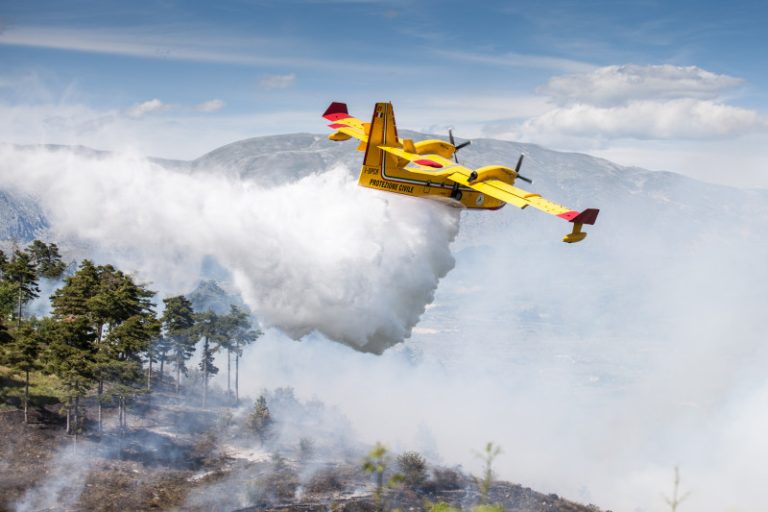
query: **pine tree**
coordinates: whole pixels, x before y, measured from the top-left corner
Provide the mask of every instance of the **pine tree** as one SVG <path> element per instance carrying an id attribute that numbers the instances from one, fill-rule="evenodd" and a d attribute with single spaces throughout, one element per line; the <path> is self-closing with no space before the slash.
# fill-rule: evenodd
<path id="1" fill-rule="evenodd" d="M 39 240 L 34 240 L 27 248 L 27 252 L 35 266 L 39 277 L 49 279 L 57 279 L 61 277 L 66 269 L 66 265 L 62 260 L 58 247 L 55 243 L 46 244 Z"/>
<path id="2" fill-rule="evenodd" d="M 235 377 L 234 388 L 235 404 L 239 403 L 239 360 L 243 353 L 244 347 L 254 342 L 262 335 L 262 331 L 252 329 L 251 321 L 247 312 L 233 305 L 232 304 L 230 312 L 225 318 L 227 325 L 227 336 L 228 342 L 226 346 L 228 353 L 228 366 L 227 371 L 228 393 L 230 389 L 230 371 L 229 366 L 230 356 L 233 351 L 235 357 Z"/>
<path id="3" fill-rule="evenodd" d="M 0 278 L 0 325 L 4 325 L 6 321 L 10 319 L 17 307 L 17 292 L 14 285 L 10 282 Z"/>
<path id="4" fill-rule="evenodd" d="M 185 296 L 175 296 L 164 299 L 165 308 L 161 317 L 164 334 L 158 351 L 161 363 L 161 374 L 166 355 L 169 351 L 176 370 L 176 392 L 179 393 L 181 374 L 187 375 L 186 361 L 190 359 L 195 352 L 196 337 L 193 331 L 195 320 L 191 302 Z"/>
<path id="5" fill-rule="evenodd" d="M 267 404 L 266 398 L 262 395 L 260 395 L 257 400 L 251 413 L 248 418 L 248 426 L 259 438 L 262 444 L 262 446 L 271 435 L 273 420 Z"/>
<path id="6" fill-rule="evenodd" d="M 151 339 L 160 332 L 160 324 L 152 311 L 147 311 L 140 314 L 133 315 L 125 320 L 111 327 L 100 347 L 99 353 L 103 358 L 102 363 L 98 366 L 100 377 L 112 384 L 112 394 L 118 398 L 118 414 L 121 431 L 126 428 L 126 396 L 138 392 L 142 382 L 142 356 L 148 350 Z"/>
<path id="7" fill-rule="evenodd" d="M 21 323 L 23 311 L 23 305 L 38 297 L 39 293 L 36 268 L 29 254 L 19 250 L 15 250 L 12 258 L 3 267 L 3 281 L 10 284 L 15 298 L 16 304 L 16 312 L 17 328 Z"/>
<path id="8" fill-rule="evenodd" d="M 110 265 L 97 266 L 85 259 L 75 274 L 65 279 L 65 285 L 56 291 L 52 297 L 54 316 L 61 321 L 72 321 L 85 322 L 94 335 L 92 371 L 98 385 L 98 424 L 101 431 L 103 394 L 105 382 L 111 382 L 119 386 L 133 385 L 141 371 L 141 354 L 148 350 L 150 340 L 159 333 L 159 325 L 156 321 L 150 299 L 155 293 L 135 283 L 132 278 Z"/>
<path id="9" fill-rule="evenodd" d="M 68 316 L 60 320 L 48 319 L 42 322 L 39 331 L 47 346 L 43 359 L 46 372 L 57 376 L 63 385 L 64 394 L 67 399 L 67 433 L 76 435 L 80 430 L 79 405 L 79 400 L 92 386 L 95 380 L 94 370 L 96 362 L 95 334 L 85 317 Z"/>
<path id="10" fill-rule="evenodd" d="M 6 326 L 0 317 L 0 348 L 12 342 L 14 338 L 10 334 Z"/>
<path id="11" fill-rule="evenodd" d="M 24 422 L 28 424 L 28 415 L 30 372 L 41 369 L 40 359 L 40 355 L 44 346 L 44 339 L 40 332 L 40 323 L 34 318 L 23 323 L 16 331 L 10 343 L 8 344 L 4 353 L 4 362 L 14 369 L 24 373 L 25 377 L 25 382 L 23 399 L 24 415 Z"/>
<path id="12" fill-rule="evenodd" d="M 68 317 L 83 317 L 91 321 L 88 300 L 98 292 L 100 279 L 97 267 L 88 259 L 82 261 L 75 274 L 65 279 L 65 285 L 54 292 L 51 298 L 54 315 L 61 319 Z"/>
<path id="13" fill-rule="evenodd" d="M 197 336 L 203 340 L 203 350 L 199 366 L 203 375 L 203 397 L 202 404 L 204 408 L 207 404 L 208 384 L 210 375 L 214 375 L 218 373 L 219 369 L 214 365 L 214 354 L 225 340 L 223 334 L 226 326 L 221 317 L 212 311 L 195 314 L 195 325 L 194 329 Z"/>

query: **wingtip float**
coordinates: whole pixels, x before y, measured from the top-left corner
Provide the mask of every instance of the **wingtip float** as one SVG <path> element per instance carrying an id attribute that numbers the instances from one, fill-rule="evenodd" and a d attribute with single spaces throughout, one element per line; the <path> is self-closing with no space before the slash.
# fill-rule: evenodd
<path id="1" fill-rule="evenodd" d="M 323 115 L 334 131 L 328 138 L 337 142 L 354 138 L 361 141 L 357 149 L 365 153 L 359 179 L 360 186 L 408 195 L 446 201 L 458 206 L 474 209 L 498 209 L 509 203 L 521 209 L 531 206 L 544 212 L 561 218 L 573 224 L 572 231 L 563 238 L 563 242 L 574 243 L 583 240 L 587 235 L 582 229 L 583 225 L 594 225 L 600 210 L 591 208 L 579 212 L 545 199 L 539 194 L 529 192 L 515 186 L 516 179 L 532 183 L 530 179 L 519 174 L 523 159 L 522 154 L 514 169 L 498 165 L 491 165 L 472 170 L 459 164 L 456 152 L 470 143 L 455 144 L 452 132 L 449 133 L 450 142 L 439 140 L 415 141 L 398 137 L 392 103 L 377 103 L 370 124 L 349 115 L 346 103 L 332 102 Z"/>

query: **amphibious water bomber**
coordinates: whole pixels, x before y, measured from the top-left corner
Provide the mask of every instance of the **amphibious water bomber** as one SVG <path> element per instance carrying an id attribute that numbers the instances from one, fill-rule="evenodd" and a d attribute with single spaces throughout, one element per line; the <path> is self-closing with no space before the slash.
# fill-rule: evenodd
<path id="1" fill-rule="evenodd" d="M 357 149 L 365 152 L 358 185 L 396 193 L 445 201 L 456 206 L 472 209 L 498 209 L 509 203 L 521 209 L 529 206 L 573 223 L 572 231 L 562 239 L 568 243 L 579 242 L 587 236 L 581 227 L 595 224 L 599 210 L 592 207 L 579 212 L 545 199 L 539 194 L 529 192 L 515 186 L 516 179 L 531 183 L 530 179 L 519 174 L 523 159 L 521 155 L 514 169 L 498 165 L 485 166 L 473 170 L 458 164 L 457 151 L 470 144 L 469 141 L 456 145 L 452 134 L 449 130 L 450 142 L 439 140 L 415 141 L 398 137 L 392 104 L 387 102 L 376 103 L 371 122 L 367 123 L 350 115 L 346 103 L 332 102 L 323 115 L 334 131 L 329 137 L 333 142 L 355 138 L 361 141 Z"/>

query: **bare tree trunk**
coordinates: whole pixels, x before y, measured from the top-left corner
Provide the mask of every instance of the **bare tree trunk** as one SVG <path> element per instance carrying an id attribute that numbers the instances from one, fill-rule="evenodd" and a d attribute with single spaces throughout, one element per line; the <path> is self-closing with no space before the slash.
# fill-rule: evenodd
<path id="1" fill-rule="evenodd" d="M 75 395 L 74 410 L 74 435 L 77 436 L 79 428 L 80 421 L 79 414 L 79 395 Z"/>
<path id="2" fill-rule="evenodd" d="M 151 391 L 152 368 L 152 359 L 151 354 L 149 358 L 149 363 L 147 375 L 147 381 L 146 385 L 147 391 Z"/>
<path id="3" fill-rule="evenodd" d="M 120 400 L 122 412 L 122 428 L 123 432 L 127 431 L 127 415 L 126 402 L 125 395 L 121 395 Z"/>
<path id="4" fill-rule="evenodd" d="M 209 341 L 207 335 L 204 339 L 203 360 L 203 383 L 204 385 L 202 406 L 206 408 L 207 402 L 208 380 L 208 359 Z"/>
<path id="5" fill-rule="evenodd" d="M 17 330 L 20 326 L 22 315 L 22 303 L 24 279 L 22 275 L 19 287 L 18 302 L 17 326 Z"/>
<path id="6" fill-rule="evenodd" d="M 235 404 L 239 406 L 239 387 L 238 383 L 239 379 L 239 349 L 236 353 L 235 364 Z"/>
<path id="7" fill-rule="evenodd" d="M 72 433 L 71 428 L 71 407 L 72 401 L 71 396 L 69 396 L 67 402 L 66 411 L 67 409 L 66 424 L 66 432 L 68 435 Z"/>
<path id="8" fill-rule="evenodd" d="M 178 395 L 180 391 L 180 374 L 181 374 L 180 370 L 181 366 L 177 359 L 176 370 L 176 394 Z"/>
<path id="9" fill-rule="evenodd" d="M 29 391 L 29 369 L 25 369 L 25 382 L 24 405 L 24 423 L 27 424 L 29 423 L 28 418 L 28 413 Z"/>
<path id="10" fill-rule="evenodd" d="M 231 400 L 232 393 L 231 386 L 230 374 L 231 374 L 230 368 L 231 366 L 231 349 L 227 348 L 227 394 L 228 400 Z"/>
<path id="11" fill-rule="evenodd" d="M 164 375 L 164 368 L 165 356 L 163 353 L 160 358 L 160 370 L 159 375 L 161 383 Z"/>
<path id="12" fill-rule="evenodd" d="M 118 427 L 121 437 L 124 433 L 124 407 L 123 396 L 119 394 L 118 399 Z"/>
<path id="13" fill-rule="evenodd" d="M 98 433 L 101 434 L 102 432 L 102 421 L 103 417 L 102 404 L 103 384 L 103 380 L 99 378 L 97 398 L 98 403 L 97 407 L 98 425 Z"/>

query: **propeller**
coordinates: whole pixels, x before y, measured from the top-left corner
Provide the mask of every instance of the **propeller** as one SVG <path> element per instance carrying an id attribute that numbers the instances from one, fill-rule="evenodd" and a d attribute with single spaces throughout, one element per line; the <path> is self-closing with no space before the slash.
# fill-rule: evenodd
<path id="1" fill-rule="evenodd" d="M 466 141 L 458 145 L 455 144 L 455 140 L 451 129 L 449 129 L 449 138 L 451 145 L 453 145 L 455 149 L 453 155 L 456 163 L 459 163 L 457 155 L 458 151 L 464 147 L 465 147 L 471 144 L 471 141 Z"/>
<path id="2" fill-rule="evenodd" d="M 521 154 L 516 165 L 515 170 L 518 179 L 520 179 L 530 184 L 534 183 L 533 182 L 532 180 L 519 174 L 522 164 L 524 158 L 524 154 Z"/>

